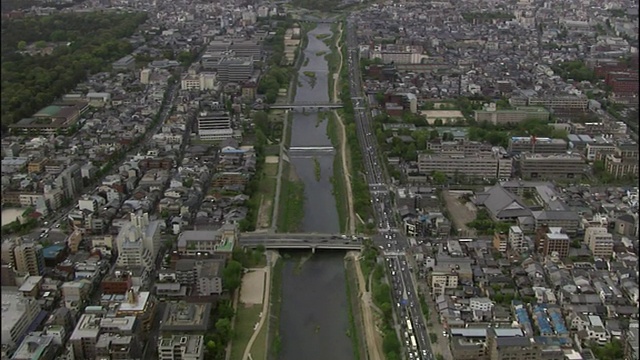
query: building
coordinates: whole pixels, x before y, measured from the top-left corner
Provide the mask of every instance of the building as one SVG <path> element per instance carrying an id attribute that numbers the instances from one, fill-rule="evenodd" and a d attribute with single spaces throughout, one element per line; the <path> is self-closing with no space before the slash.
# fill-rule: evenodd
<path id="1" fill-rule="evenodd" d="M 375 45 L 370 51 L 370 59 L 381 59 L 385 64 L 389 63 L 402 64 L 420 64 L 423 58 L 427 57 L 421 53 L 423 52 L 422 46 L 416 45 L 383 44 L 381 45 Z"/>
<path id="2" fill-rule="evenodd" d="M 637 71 L 633 72 L 627 71 L 620 71 L 618 72 L 609 72 L 606 76 L 605 83 L 610 86 L 613 93 L 617 95 L 637 95 L 639 91 L 639 75 Z"/>
<path id="3" fill-rule="evenodd" d="M 151 75 L 152 71 L 152 69 L 147 68 L 140 70 L 140 82 L 145 85 L 149 84 L 150 82 Z"/>
<path id="4" fill-rule="evenodd" d="M 140 266 L 151 272 L 161 245 L 161 225 L 162 221 L 158 220 L 154 221 L 149 221 L 148 213 L 131 213 L 131 221 L 123 223 L 116 239 L 116 243 L 118 251 L 117 266 L 123 267 Z"/>
<path id="5" fill-rule="evenodd" d="M 102 359 L 105 357 L 109 359 L 130 359 L 139 358 L 141 354 L 139 340 L 139 334 L 138 321 L 135 316 L 111 317 L 103 317 L 104 311 L 101 307 L 96 307 L 95 311 L 90 311 L 88 307 L 86 312 L 93 312 L 81 315 L 76 326 L 69 339 L 69 343 L 76 359 Z"/>
<path id="6" fill-rule="evenodd" d="M 59 134 L 71 134 L 76 127 L 75 126 L 81 115 L 89 109 L 89 104 L 86 102 L 79 102 L 72 105 L 51 105 L 44 108 L 39 111 L 30 118 L 22 119 L 16 123 L 9 126 L 12 134 L 33 135 L 40 135 L 49 136 Z"/>
<path id="7" fill-rule="evenodd" d="M 85 279 L 80 279 L 82 280 L 77 280 L 63 283 L 61 288 L 62 292 L 63 299 L 65 306 L 70 309 L 79 309 L 89 301 L 89 296 L 92 290 L 91 285 L 91 280 Z"/>
<path id="8" fill-rule="evenodd" d="M 217 80 L 223 83 L 233 82 L 241 84 L 251 79 L 254 71 L 254 56 L 242 56 L 237 53 L 222 53 L 218 55 L 209 54 L 209 56 L 203 57 L 203 67 L 208 70 L 214 71 L 217 75 Z"/>
<path id="9" fill-rule="evenodd" d="M 35 242 L 29 241 L 18 240 L 14 250 L 15 267 L 18 272 L 24 274 L 28 274 L 33 276 L 43 275 L 45 265 L 44 263 L 43 246 Z"/>
<path id="10" fill-rule="evenodd" d="M 224 267 L 224 260 L 206 260 L 204 261 L 200 261 L 197 265 L 197 279 L 196 286 L 197 294 L 201 296 L 219 295 L 223 292 L 222 271 Z"/>
<path id="11" fill-rule="evenodd" d="M 608 259 L 612 256 L 613 252 L 613 238 L 606 228 L 598 227 L 589 227 L 585 230 L 584 241 L 587 244 L 593 255 L 593 256 L 597 258 Z"/>
<path id="12" fill-rule="evenodd" d="M 119 359 L 123 360 L 128 359 L 137 359 L 141 358 L 142 352 L 142 347 L 141 345 L 135 336 L 108 333 L 100 334 L 96 342 L 95 350 L 96 354 L 96 359 L 113 359 L 111 360 Z"/>
<path id="13" fill-rule="evenodd" d="M 503 233 L 499 233 L 495 232 L 493 236 L 493 241 L 492 241 L 494 249 L 503 254 L 507 252 L 508 244 L 508 238 L 507 234 Z"/>
<path id="14" fill-rule="evenodd" d="M 171 335 L 161 337 L 158 342 L 158 360 L 203 360 L 204 356 L 204 337 L 201 335 Z"/>
<path id="15" fill-rule="evenodd" d="M 198 91 L 212 90 L 216 88 L 216 73 L 210 72 L 202 72 L 198 74 L 192 73 L 191 72 L 184 75 L 181 80 L 181 89 L 184 90 L 200 90 Z"/>
<path id="16" fill-rule="evenodd" d="M 638 177 L 639 171 L 638 163 L 639 153 L 637 144 L 626 144 L 622 145 L 618 145 L 613 152 L 606 155 L 605 162 L 605 170 L 616 178 L 620 178 L 628 175 Z"/>
<path id="17" fill-rule="evenodd" d="M 527 245 L 524 236 L 522 229 L 518 226 L 511 226 L 509 230 L 508 239 L 508 243 L 512 250 L 519 253 L 523 253 L 528 251 Z"/>
<path id="18" fill-rule="evenodd" d="M 443 173 L 449 177 L 462 176 L 493 179 L 498 178 L 511 178 L 513 166 L 513 161 L 502 148 L 494 148 L 492 151 L 473 154 L 455 153 L 427 154 L 418 154 L 418 169 L 421 174 L 430 175 L 434 172 L 438 172 Z"/>
<path id="19" fill-rule="evenodd" d="M 496 125 L 517 124 L 527 120 L 549 121 L 551 113 L 542 107 L 518 107 L 514 109 L 504 110 L 497 110 L 494 103 L 487 105 L 484 110 L 478 110 L 474 111 L 475 121 L 479 123 L 486 122 Z"/>
<path id="20" fill-rule="evenodd" d="M 595 137 L 593 142 L 586 145 L 586 156 L 588 161 L 603 160 L 605 159 L 607 154 L 615 153 L 616 148 L 616 144 L 610 138 L 606 138 L 601 136 L 602 137 Z"/>
<path id="21" fill-rule="evenodd" d="M 484 312 L 491 311 L 494 305 L 492 301 L 489 298 L 485 297 L 474 297 L 469 300 L 469 306 L 472 311 L 482 311 Z"/>
<path id="22" fill-rule="evenodd" d="M 539 351 L 536 344 L 532 338 L 521 336 L 497 337 L 494 330 L 490 328 L 491 329 L 487 329 L 487 335 L 486 339 L 489 358 L 491 360 L 540 360 Z"/>
<path id="23" fill-rule="evenodd" d="M 182 255 L 195 256 L 201 253 L 207 253 L 211 254 L 219 252 L 224 253 L 230 253 L 238 238 L 238 229 L 236 224 L 226 224 L 218 230 L 200 230 L 184 231 L 179 235 L 177 243 L 178 252 Z"/>
<path id="24" fill-rule="evenodd" d="M 234 132 L 232 128 L 230 115 L 225 112 L 212 112 L 208 113 L 204 112 L 197 117 L 198 127 L 198 135 L 200 140 L 211 141 L 221 141 L 233 137 Z"/>
<path id="25" fill-rule="evenodd" d="M 2 289 L 1 295 L 2 301 L 2 332 L 1 339 L 3 349 L 15 349 L 27 331 L 38 318 L 41 310 L 36 299 L 23 297 L 20 293 L 6 289 Z"/>
<path id="26" fill-rule="evenodd" d="M 102 302 L 108 306 L 114 306 L 116 309 L 116 317 L 122 317 L 133 316 L 137 318 L 143 331 L 151 331 L 156 310 L 157 300 L 147 291 L 140 291 L 139 287 L 133 286 L 125 295 L 124 302 L 120 298 L 116 298 L 115 301 L 108 300 Z"/>
<path id="27" fill-rule="evenodd" d="M 574 153 L 551 155 L 526 153 L 522 153 L 519 162 L 519 171 L 522 177 L 530 179 L 553 178 L 566 178 L 571 179 L 576 178 L 580 178 L 588 172 L 588 167 L 582 155 Z"/>
<path id="28" fill-rule="evenodd" d="M 575 95 L 567 95 L 565 96 L 545 96 L 541 97 L 533 96 L 522 98 L 514 97 L 509 100 L 510 104 L 516 107 L 521 106 L 542 107 L 553 110 L 556 113 L 574 113 L 579 112 L 583 113 L 587 111 L 589 99 L 584 95 L 579 96 Z"/>
<path id="29" fill-rule="evenodd" d="M 535 243 L 537 251 L 544 256 L 550 256 L 554 253 L 557 253 L 560 258 L 566 258 L 568 255 L 571 241 L 568 235 L 562 232 L 562 228 L 554 227 L 548 227 L 544 226 L 539 228 L 536 234 L 536 238 Z"/>
<path id="30" fill-rule="evenodd" d="M 211 307 L 211 303 L 188 303 L 183 301 L 167 303 L 165 311 L 163 315 L 160 328 L 161 332 L 170 334 L 185 333 L 202 333 L 206 332 L 209 326 Z"/>
<path id="31" fill-rule="evenodd" d="M 112 68 L 115 70 L 132 70 L 134 69 L 136 64 L 134 56 L 130 55 L 127 55 L 112 63 Z"/>
<path id="32" fill-rule="evenodd" d="M 509 144 L 507 150 L 509 153 L 516 154 L 527 152 L 537 154 L 550 154 L 563 153 L 567 151 L 568 145 L 566 141 L 562 139 L 543 138 L 533 137 L 511 137 L 509 140 Z"/>
<path id="33" fill-rule="evenodd" d="M 59 346 L 54 343 L 54 336 L 44 334 L 40 332 L 32 332 L 26 336 L 12 356 L 10 360 L 53 360 L 57 353 Z"/>

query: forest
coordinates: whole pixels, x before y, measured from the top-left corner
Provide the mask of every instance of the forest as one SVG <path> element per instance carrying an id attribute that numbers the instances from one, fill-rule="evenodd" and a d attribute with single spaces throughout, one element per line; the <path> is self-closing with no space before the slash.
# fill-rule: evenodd
<path id="1" fill-rule="evenodd" d="M 109 70 L 112 62 L 128 54 L 133 50 L 131 45 L 125 38 L 132 35 L 141 23 L 146 22 L 147 15 L 143 13 L 103 12 L 59 14 L 47 16 L 7 20 L 2 21 L 1 49 L 2 53 L 1 59 L 2 93 L 0 106 L 2 129 L 6 130 L 7 126 L 33 114 L 73 88 L 90 74 Z"/>

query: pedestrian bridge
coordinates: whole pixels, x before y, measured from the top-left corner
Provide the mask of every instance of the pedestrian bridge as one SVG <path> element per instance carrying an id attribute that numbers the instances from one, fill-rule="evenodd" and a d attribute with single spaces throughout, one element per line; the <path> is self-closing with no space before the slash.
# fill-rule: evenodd
<path id="1" fill-rule="evenodd" d="M 298 110 L 306 110 L 313 111 L 311 110 L 332 109 L 336 109 L 344 107 L 342 103 L 327 102 L 297 102 L 293 103 L 283 103 L 270 105 L 270 109 L 275 109 Z"/>

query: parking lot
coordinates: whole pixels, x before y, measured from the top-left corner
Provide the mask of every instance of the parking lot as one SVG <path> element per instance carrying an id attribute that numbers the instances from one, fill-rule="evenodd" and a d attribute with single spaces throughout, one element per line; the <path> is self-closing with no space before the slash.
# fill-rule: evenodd
<path id="1" fill-rule="evenodd" d="M 467 191 L 443 191 L 443 196 L 448 211 L 453 224 L 458 231 L 460 236 L 476 236 L 475 230 L 467 228 L 466 224 L 474 220 L 476 216 L 475 205 L 468 203 L 463 203 L 460 198 L 465 194 L 470 192 Z"/>

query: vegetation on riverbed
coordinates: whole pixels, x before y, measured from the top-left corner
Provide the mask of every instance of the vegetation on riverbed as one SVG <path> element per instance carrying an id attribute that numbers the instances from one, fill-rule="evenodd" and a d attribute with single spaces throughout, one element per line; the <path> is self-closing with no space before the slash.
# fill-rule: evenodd
<path id="1" fill-rule="evenodd" d="M 295 174 L 288 162 L 284 162 L 282 175 L 279 208 L 279 214 L 277 226 L 278 233 L 294 233 L 298 231 L 304 215 L 304 183 L 295 177 Z"/>
<path id="2" fill-rule="evenodd" d="M 320 164 L 317 158 L 315 157 L 313 158 L 314 166 L 314 171 L 315 179 L 318 183 L 321 179 L 321 169 Z"/>
<path id="3" fill-rule="evenodd" d="M 326 131 L 329 138 L 333 146 L 337 150 L 333 162 L 333 173 L 330 179 L 332 186 L 332 193 L 335 199 L 341 233 L 346 233 L 347 229 L 348 208 L 346 183 L 342 163 L 342 154 L 339 139 L 337 119 L 335 115 L 332 112 L 329 116 Z M 355 221 L 355 219 L 351 219 L 351 221 Z"/>

